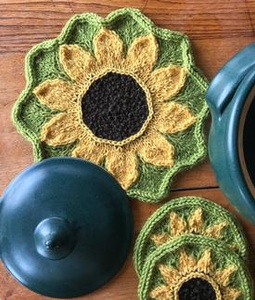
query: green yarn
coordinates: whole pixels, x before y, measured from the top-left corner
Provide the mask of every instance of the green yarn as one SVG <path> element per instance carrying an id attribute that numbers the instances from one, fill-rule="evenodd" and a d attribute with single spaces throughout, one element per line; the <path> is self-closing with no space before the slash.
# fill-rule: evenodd
<path id="1" fill-rule="evenodd" d="M 47 80 L 61 79 L 72 82 L 65 72 L 59 58 L 59 47 L 64 44 L 77 44 L 94 56 L 94 49 L 93 40 L 102 27 L 115 31 L 123 41 L 125 52 L 127 51 L 136 38 L 147 35 L 151 33 L 156 37 L 159 48 L 158 59 L 153 69 L 163 68 L 172 65 L 185 67 L 188 71 L 185 85 L 176 96 L 171 99 L 177 103 L 187 106 L 196 117 L 196 122 L 183 132 L 165 135 L 166 139 L 175 147 L 175 163 L 173 167 L 157 167 L 139 158 L 139 177 L 127 190 L 127 194 L 132 197 L 147 202 L 157 202 L 168 194 L 170 184 L 175 174 L 193 166 L 206 156 L 206 145 L 203 130 L 204 121 L 208 114 L 208 110 L 205 100 L 205 92 L 208 85 L 207 81 L 195 67 L 189 40 L 185 35 L 177 32 L 159 28 L 154 24 L 137 9 L 124 8 L 113 12 L 104 19 L 92 13 L 87 13 L 74 16 L 66 25 L 58 37 L 52 40 L 36 45 L 28 54 L 26 58 L 26 77 L 27 85 L 17 101 L 13 109 L 13 120 L 19 132 L 33 144 L 34 157 L 36 161 L 55 156 L 70 156 L 77 143 L 58 146 L 50 146 L 40 140 L 41 129 L 51 118 L 60 112 L 50 109 L 38 101 L 33 92 L 36 87 Z"/>
<path id="2" fill-rule="evenodd" d="M 173 241 L 177 238 L 173 233 L 173 229 L 170 225 L 170 213 L 174 213 L 187 225 L 185 229 L 181 234 L 184 235 L 193 231 L 188 225 L 189 220 L 197 209 L 202 209 L 202 216 L 203 222 L 202 226 L 203 230 L 198 230 L 197 234 L 201 236 L 206 234 L 210 235 L 206 230 L 212 228 L 212 226 L 222 223 L 227 225 L 220 231 L 220 236 L 211 236 L 213 238 L 219 243 L 223 244 L 239 255 L 242 259 L 247 260 L 248 248 L 246 239 L 236 219 L 226 210 L 220 206 L 208 200 L 197 197 L 188 196 L 175 199 L 172 200 L 161 207 L 147 220 L 139 234 L 136 241 L 134 253 L 134 263 L 138 276 L 141 276 L 145 262 L 148 256 L 156 251 L 158 247 L 151 238 L 153 235 L 167 234 L 169 239 Z M 177 223 L 171 225 L 175 227 Z"/>
<path id="3" fill-rule="evenodd" d="M 191 234 L 187 234 L 179 237 L 171 242 L 164 244 L 158 248 L 147 257 L 140 279 L 138 294 L 140 300 L 163 299 L 174 300 L 173 294 L 176 289 L 180 289 L 179 282 L 187 276 L 204 278 L 206 275 L 208 280 L 211 279 L 210 283 L 218 286 L 221 297 L 217 297 L 216 300 L 221 299 L 228 299 L 249 300 L 253 299 L 253 287 L 250 275 L 242 259 L 235 253 L 227 247 L 211 238 L 203 236 L 199 236 Z M 206 251 L 210 251 L 211 255 L 207 260 L 207 267 L 203 266 L 197 267 L 190 267 L 188 262 L 186 267 L 180 265 L 180 258 L 182 250 L 190 257 L 197 262 L 202 258 Z M 161 264 L 175 270 L 178 274 L 172 276 L 167 284 L 159 270 Z M 216 276 L 217 272 L 226 270 L 230 267 L 234 267 L 235 271 L 227 275 L 228 279 L 224 284 L 223 280 L 216 280 Z M 151 297 L 152 293 L 157 287 L 168 286 L 167 297 L 162 294 L 161 297 Z M 230 289 L 234 289 L 240 292 L 240 296 L 235 296 L 231 294 Z M 227 296 L 228 291 L 230 295 Z"/>

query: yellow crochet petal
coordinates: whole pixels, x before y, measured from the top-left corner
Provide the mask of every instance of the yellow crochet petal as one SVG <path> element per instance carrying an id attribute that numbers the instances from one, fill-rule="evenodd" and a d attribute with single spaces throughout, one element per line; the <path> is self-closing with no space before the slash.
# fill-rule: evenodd
<path id="1" fill-rule="evenodd" d="M 172 286 L 174 281 L 175 282 L 179 280 L 177 279 L 180 279 L 180 275 L 181 276 L 178 271 L 174 268 L 170 266 L 162 265 L 160 265 L 159 268 L 161 274 L 164 279 L 165 283 L 169 285 L 170 286 Z"/>
<path id="2" fill-rule="evenodd" d="M 175 102 L 170 102 L 168 103 L 162 103 L 158 113 L 157 123 L 156 126 L 159 131 L 163 133 L 168 133 L 170 134 L 180 132 L 186 129 L 190 126 L 196 121 L 196 117 L 192 115 L 190 111 L 186 106 L 179 104 Z"/>
<path id="3" fill-rule="evenodd" d="M 53 146 L 62 145 L 66 144 L 71 143 L 78 139 L 81 133 L 80 130 L 79 126 L 71 114 L 64 113 L 60 113 L 54 117 L 42 127 L 41 136 L 41 141 L 45 141 L 48 145 Z"/>
<path id="4" fill-rule="evenodd" d="M 215 272 L 215 276 L 214 277 L 217 283 L 225 287 L 229 284 L 231 275 L 236 271 L 236 267 L 234 266 L 229 266 L 222 270 L 218 271 Z"/>
<path id="5" fill-rule="evenodd" d="M 218 224 L 213 225 L 207 228 L 205 232 L 207 233 L 205 234 L 212 237 L 219 238 L 221 236 L 222 230 L 229 224 L 225 221 L 222 222 Z"/>
<path id="6" fill-rule="evenodd" d="M 164 233 L 160 234 L 155 234 L 151 236 L 151 239 L 157 247 L 167 242 L 169 239 L 170 238 L 168 234 L 167 233 Z"/>
<path id="7" fill-rule="evenodd" d="M 146 81 L 146 77 L 150 74 L 157 60 L 158 54 L 158 45 L 155 37 L 151 34 L 146 36 L 136 38 L 128 50 L 126 59 L 127 67 L 134 73 Z"/>
<path id="8" fill-rule="evenodd" d="M 186 74 L 187 72 L 185 68 L 179 66 L 171 65 L 169 67 L 157 69 L 151 73 L 150 79 L 148 80 L 147 85 L 151 93 L 153 98 L 158 102 L 159 101 L 161 102 L 169 99 L 177 94 L 183 86 L 185 82 Z"/>
<path id="9" fill-rule="evenodd" d="M 122 41 L 116 32 L 104 28 L 99 31 L 99 32 L 94 39 L 94 51 L 96 59 L 99 64 L 109 68 L 110 67 L 118 67 L 122 63 L 124 58 L 123 51 L 123 43 Z"/>
<path id="10" fill-rule="evenodd" d="M 202 272 L 208 273 L 211 269 L 212 268 L 211 253 L 210 249 L 209 249 L 205 250 L 205 251 L 202 256 L 197 263 L 197 270 L 201 271 Z"/>
<path id="11" fill-rule="evenodd" d="M 156 166 L 165 166 L 172 167 L 174 164 L 174 147 L 160 134 L 155 131 L 154 134 L 148 135 L 147 134 L 147 138 L 140 142 L 140 143 L 137 147 L 137 151 L 139 156 L 145 161 Z"/>
<path id="12" fill-rule="evenodd" d="M 106 158 L 106 163 L 105 167 L 113 176 L 117 178 L 117 179 L 121 185 L 125 190 L 129 188 L 136 180 L 138 176 L 138 161 L 136 155 L 131 151 L 126 151 L 126 149 L 121 147 L 117 147 L 112 149 L 109 153 Z"/>
<path id="13" fill-rule="evenodd" d="M 156 288 L 150 293 L 150 297 L 153 299 L 160 300 L 164 300 L 169 299 L 169 288 L 167 286 L 163 285 L 160 286 Z"/>
<path id="14" fill-rule="evenodd" d="M 187 225 L 185 221 L 174 212 L 171 212 L 170 215 L 169 226 L 169 230 L 171 234 L 171 236 L 178 236 L 182 234 L 186 231 L 187 227 Z"/>
<path id="15" fill-rule="evenodd" d="M 88 135 L 86 135 L 81 139 L 77 147 L 73 150 L 72 155 L 72 156 L 85 159 L 97 164 L 100 164 L 104 159 L 107 153 L 107 148 L 105 144 L 100 144 L 96 142 Z"/>
<path id="16" fill-rule="evenodd" d="M 239 299 L 240 295 L 241 297 L 242 292 L 234 288 L 230 288 L 226 287 L 228 288 L 222 288 L 222 292 L 223 298 L 225 300 L 235 300 Z"/>
<path id="17" fill-rule="evenodd" d="M 47 80 L 42 83 L 34 89 L 34 93 L 41 103 L 51 108 L 51 109 L 60 110 L 66 110 L 71 103 L 76 100 L 75 99 L 75 92 L 74 87 L 75 86 L 70 83 L 60 79 L 57 79 L 53 80 Z"/>
<path id="18" fill-rule="evenodd" d="M 194 211 L 194 212 L 189 218 L 188 220 L 189 230 L 190 233 L 202 233 L 204 228 L 203 213 L 202 209 L 200 208 L 199 208 Z"/>
<path id="19" fill-rule="evenodd" d="M 187 251 L 182 250 L 180 253 L 178 269 L 183 273 L 181 274 L 185 273 L 185 274 L 190 272 L 193 271 L 194 271 L 194 267 L 196 266 L 196 261 L 194 257 L 190 255 L 190 256 L 185 252 Z"/>
<path id="20" fill-rule="evenodd" d="M 77 45 L 61 45 L 60 48 L 59 53 L 60 57 L 60 61 L 65 71 L 71 79 L 72 79 L 79 82 L 83 82 L 88 78 L 90 78 L 93 69 L 95 65 L 95 60 L 91 54 L 79 46 Z"/>

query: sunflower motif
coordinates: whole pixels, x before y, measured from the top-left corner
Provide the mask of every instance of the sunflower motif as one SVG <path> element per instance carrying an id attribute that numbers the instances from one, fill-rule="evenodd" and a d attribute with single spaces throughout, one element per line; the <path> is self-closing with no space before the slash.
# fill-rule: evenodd
<path id="1" fill-rule="evenodd" d="M 155 234 L 151 236 L 152 241 L 154 242 L 157 247 L 176 237 L 186 233 L 198 234 L 216 238 L 218 239 L 221 235 L 223 229 L 228 225 L 228 221 L 224 221 L 208 226 L 207 227 L 203 219 L 203 212 L 202 208 L 198 208 L 188 217 L 187 222 L 182 218 L 175 212 L 171 212 L 169 215 L 169 232 L 164 232 L 159 234 Z"/>
<path id="2" fill-rule="evenodd" d="M 150 298 L 158 300 L 182 300 L 195 299 L 218 300 L 236 300 L 243 293 L 239 290 L 230 286 L 231 278 L 237 270 L 236 266 L 230 265 L 220 269 L 215 267 L 211 258 L 211 249 L 206 249 L 197 261 L 194 256 L 190 255 L 184 250 L 180 251 L 179 256 L 178 267 L 174 267 L 166 264 L 160 264 L 159 269 L 160 273 L 165 283 L 157 287 L 150 292 Z"/>
<path id="3" fill-rule="evenodd" d="M 12 118 L 19 132 L 33 144 L 35 161 L 58 156 L 72 156 L 87 159 L 102 166 L 115 176 L 130 197 L 148 202 L 158 202 L 167 195 L 174 176 L 188 167 L 192 167 L 206 156 L 207 150 L 203 127 L 209 111 L 204 97 L 209 83 L 195 65 L 188 37 L 180 32 L 159 28 L 137 9 L 123 8 L 112 12 L 104 18 L 92 13 L 86 13 L 73 16 L 55 39 L 42 42 L 31 49 L 26 57 L 26 86 L 13 107 Z"/>
<path id="4" fill-rule="evenodd" d="M 60 79 L 52 79 L 44 81 L 34 89 L 34 93 L 41 103 L 59 112 L 42 127 L 40 140 L 51 146 L 58 146 L 76 142 L 75 147 L 70 155 L 89 160 L 98 164 L 104 164 L 105 168 L 116 177 L 124 189 L 128 189 L 139 177 L 139 158 L 154 166 L 165 167 L 172 167 L 175 163 L 175 150 L 173 145 L 165 139 L 164 134 L 171 134 L 183 131 L 195 122 L 196 118 L 186 106 L 174 101 L 169 101 L 172 97 L 178 94 L 185 82 L 187 69 L 177 65 L 169 65 L 168 67 L 154 68 L 157 61 L 159 48 L 156 38 L 151 34 L 135 38 L 125 55 L 122 40 L 115 31 L 102 28 L 93 39 L 94 55 L 75 44 L 64 44 L 60 46 L 59 55 L 61 65 L 72 81 L 67 81 Z"/>

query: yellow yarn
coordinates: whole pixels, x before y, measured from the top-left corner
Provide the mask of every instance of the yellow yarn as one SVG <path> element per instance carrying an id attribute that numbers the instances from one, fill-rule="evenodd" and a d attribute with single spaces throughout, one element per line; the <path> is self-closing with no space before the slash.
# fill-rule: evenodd
<path id="1" fill-rule="evenodd" d="M 203 279 L 210 283 L 215 293 L 216 300 L 236 300 L 242 293 L 237 289 L 230 287 L 230 279 L 236 270 L 235 266 L 231 265 L 221 269 L 217 268 L 213 263 L 211 257 L 211 249 L 206 249 L 197 261 L 193 256 L 188 254 L 185 250 L 181 250 L 179 254 L 179 259 L 178 266 L 174 267 L 169 265 L 162 264 L 158 267 L 165 284 L 158 286 L 150 292 L 150 298 L 158 300 L 178 300 L 179 298 L 178 293 L 182 285 L 193 278 L 198 278 Z"/>
<path id="2" fill-rule="evenodd" d="M 187 107 L 173 101 L 167 102 L 171 97 L 176 95 L 184 85 L 187 72 L 185 68 L 174 65 L 154 70 L 158 55 L 158 43 L 152 34 L 136 38 L 129 48 L 125 57 L 123 49 L 123 42 L 115 31 L 102 28 L 93 40 L 94 48 L 94 56 L 77 45 L 62 45 L 59 52 L 60 62 L 68 76 L 74 81 L 70 83 L 61 79 L 47 80 L 33 90 L 40 102 L 52 109 L 56 109 L 61 112 L 44 125 L 41 131 L 41 140 L 52 146 L 64 145 L 76 141 L 76 146 L 71 155 L 83 158 L 99 164 L 104 161 L 106 169 L 116 177 L 124 189 L 128 189 L 137 179 L 139 175 L 138 157 L 151 164 L 157 166 L 172 167 L 175 162 L 175 153 L 174 148 L 161 133 L 176 133 L 185 130 L 197 120 Z M 146 120 L 140 130 L 132 136 L 120 141 L 109 140 L 98 137 L 83 123 L 81 104 L 82 98 L 86 93 L 93 82 L 109 72 L 113 72 L 132 76 L 145 93 L 149 112 Z"/>
<path id="3" fill-rule="evenodd" d="M 206 227 L 205 223 L 203 219 L 203 212 L 202 208 L 198 208 L 188 217 L 187 222 L 182 218 L 175 212 L 171 212 L 169 216 L 169 232 L 166 232 L 152 235 L 151 238 L 157 247 L 170 240 L 175 237 L 179 236 L 185 233 L 194 233 L 203 235 L 216 238 L 219 238 L 221 234 L 223 229 L 228 225 L 227 221 L 223 221 L 219 223 L 214 224 L 210 226 Z"/>

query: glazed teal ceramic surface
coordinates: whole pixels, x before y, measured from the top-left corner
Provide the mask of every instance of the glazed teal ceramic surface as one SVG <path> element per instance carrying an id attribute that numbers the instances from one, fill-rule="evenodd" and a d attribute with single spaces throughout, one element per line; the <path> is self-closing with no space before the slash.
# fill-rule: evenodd
<path id="1" fill-rule="evenodd" d="M 100 287 L 110 280 L 119 270 L 127 258 L 132 240 L 133 228 L 133 220 L 128 200 L 125 193 L 113 177 L 101 168 L 89 162 L 73 158 L 52 158 L 31 166 L 19 175 L 10 183 L 3 196 L 0 208 L 0 245 L 2 261 L 16 279 L 35 292 L 48 296 L 62 298 L 70 298 L 86 294 Z"/>
<path id="2" fill-rule="evenodd" d="M 223 67 L 212 81 L 207 92 L 207 100 L 212 116 L 212 124 L 209 137 L 209 152 L 210 160 L 216 175 L 220 187 L 236 209 L 253 223 L 255 224 L 255 141 L 254 137 L 255 135 L 255 42 L 241 51 L 228 62 Z"/>

